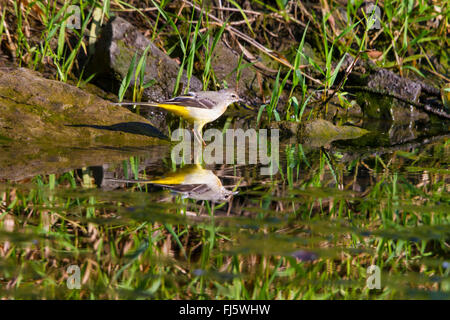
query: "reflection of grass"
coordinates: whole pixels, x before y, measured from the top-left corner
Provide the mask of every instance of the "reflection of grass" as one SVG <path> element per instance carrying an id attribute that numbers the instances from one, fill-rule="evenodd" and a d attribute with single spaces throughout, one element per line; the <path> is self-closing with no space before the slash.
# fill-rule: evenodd
<path id="1" fill-rule="evenodd" d="M 122 191 L 102 191 L 95 189 L 89 169 L 59 175 L 37 176 L 31 184 L 0 186 L 0 194 L 3 200 L 0 209 L 0 246 L 2 281 L 1 292 L 3 297 L 90 298 L 189 298 L 231 299 L 404 298 L 413 289 L 426 298 L 431 291 L 440 291 L 443 296 L 449 294 L 448 270 L 443 269 L 442 260 L 449 252 L 446 244 L 449 200 L 445 173 L 431 172 L 419 176 L 398 170 L 399 166 L 420 167 L 440 167 L 448 148 L 436 142 L 418 152 L 402 152 L 344 162 L 345 154 L 327 154 L 321 150 L 310 151 L 297 145 L 287 147 L 282 174 L 266 181 L 258 177 L 245 178 L 239 193 L 230 204 L 198 203 L 138 184 Z M 382 290 L 372 292 L 365 288 L 366 268 L 373 263 L 382 269 Z M 81 290 L 67 290 L 65 271 L 68 265 L 80 265 L 83 281 Z M 146 174 L 138 156 L 123 162 L 122 170 L 128 179 Z M 314 252 L 319 259 L 312 262 L 296 262 L 290 254 L 299 249 Z M 223 174 L 228 177 L 243 168 L 236 167 Z M 259 183 L 252 185 L 245 184 L 252 179 Z"/>

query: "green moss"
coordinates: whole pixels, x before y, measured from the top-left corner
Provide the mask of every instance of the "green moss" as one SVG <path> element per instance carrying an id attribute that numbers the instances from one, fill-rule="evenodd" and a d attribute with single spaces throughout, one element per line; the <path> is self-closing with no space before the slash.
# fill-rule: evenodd
<path id="1" fill-rule="evenodd" d="M 393 103 L 393 99 L 388 97 L 378 97 L 374 95 L 364 92 L 359 92 L 356 94 L 357 98 L 357 102 L 363 110 L 364 116 L 367 117 L 377 119 L 391 119 L 391 107 Z"/>
<path id="2" fill-rule="evenodd" d="M 273 128 L 279 129 L 281 138 L 297 137 L 298 140 L 304 143 L 316 146 L 320 146 L 328 144 L 333 141 L 359 138 L 363 135 L 367 134 L 369 131 L 361 128 L 350 126 L 337 126 L 326 120 L 319 119 L 315 120 L 300 122 L 302 123 L 286 121 L 273 122 L 270 127 Z"/>
<path id="3" fill-rule="evenodd" d="M 140 122 L 150 125 L 147 120 L 121 107 L 111 105 L 107 102 L 93 95 L 86 93 L 75 87 L 67 84 L 46 79 L 41 77 L 36 73 L 26 69 L 17 69 L 10 72 L 0 71 L 0 116 L 2 123 L 0 130 L 1 136 L 18 141 L 31 141 L 42 144 L 68 146 L 104 144 L 114 146 L 123 145 L 138 146 L 160 144 L 167 143 L 157 138 L 135 134 L 101 129 L 99 126 L 107 126 L 129 122 Z M 81 127 L 75 127 L 71 125 L 84 125 Z"/>
<path id="4" fill-rule="evenodd" d="M 121 77 L 121 78 L 125 78 L 127 74 L 130 64 L 133 58 L 134 54 L 126 44 L 124 40 L 118 40 L 117 43 L 117 47 L 119 51 L 119 52 L 115 57 L 115 71 L 119 73 Z"/>

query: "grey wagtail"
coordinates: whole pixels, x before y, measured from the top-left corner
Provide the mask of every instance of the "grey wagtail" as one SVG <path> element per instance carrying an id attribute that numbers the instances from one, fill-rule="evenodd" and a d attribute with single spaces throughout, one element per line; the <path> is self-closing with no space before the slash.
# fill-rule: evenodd
<path id="1" fill-rule="evenodd" d="M 180 96 L 161 102 L 137 102 L 115 103 L 118 105 L 137 105 L 150 106 L 162 108 L 172 112 L 177 115 L 182 117 L 194 124 L 193 132 L 196 138 L 205 145 L 205 143 L 202 138 L 202 129 L 204 125 L 217 119 L 224 113 L 229 105 L 235 102 L 242 101 L 233 89 L 224 89 L 219 91 L 212 91 L 190 92 L 184 96 Z"/>
<path id="2" fill-rule="evenodd" d="M 107 179 L 116 182 L 152 184 L 168 188 L 172 191 L 180 194 L 185 197 L 197 200 L 208 200 L 216 202 L 229 200 L 231 196 L 237 193 L 226 189 L 222 184 L 221 180 L 210 170 L 204 169 L 201 165 L 193 164 L 182 168 L 168 174 L 164 177 L 151 180 L 112 179 Z"/>

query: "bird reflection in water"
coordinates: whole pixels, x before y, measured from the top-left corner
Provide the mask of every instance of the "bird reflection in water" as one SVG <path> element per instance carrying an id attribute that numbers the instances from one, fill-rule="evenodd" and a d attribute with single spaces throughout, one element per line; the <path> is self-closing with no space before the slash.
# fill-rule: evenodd
<path id="1" fill-rule="evenodd" d="M 238 193 L 226 189 L 222 184 L 221 180 L 216 176 L 212 170 L 204 169 L 200 164 L 194 164 L 186 166 L 166 175 L 166 176 L 152 180 L 111 179 L 107 179 L 114 182 L 135 183 L 139 183 L 150 184 L 167 188 L 173 192 L 182 195 L 183 197 L 198 200 L 206 200 L 215 202 L 228 201 L 233 195 Z"/>

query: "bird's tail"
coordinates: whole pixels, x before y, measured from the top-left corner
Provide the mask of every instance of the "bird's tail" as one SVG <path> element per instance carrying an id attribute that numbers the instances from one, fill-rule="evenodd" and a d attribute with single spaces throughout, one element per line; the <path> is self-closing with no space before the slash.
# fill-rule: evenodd
<path id="1" fill-rule="evenodd" d="M 149 106 L 158 107 L 159 105 L 158 103 L 148 102 L 120 102 L 116 103 L 113 103 L 113 105 L 130 106 L 136 105 Z"/>
<path id="2" fill-rule="evenodd" d="M 186 176 L 200 174 L 205 171 L 200 164 L 191 164 L 177 170 L 178 171 L 167 173 L 165 176 L 157 178 L 151 180 L 138 178 L 139 179 L 123 179 L 109 178 L 106 180 L 121 183 L 139 183 L 148 184 L 167 185 L 182 184 L 185 180 Z"/>
<path id="3" fill-rule="evenodd" d="M 118 103 L 113 103 L 113 105 L 131 106 L 135 105 L 146 106 L 156 107 L 164 109 L 170 111 L 179 116 L 186 117 L 189 121 L 189 113 L 185 106 L 174 104 L 165 103 L 149 102 L 120 102 Z"/>
<path id="4" fill-rule="evenodd" d="M 104 179 L 112 182 L 121 183 L 136 183 L 149 184 L 153 184 L 153 181 L 151 180 L 141 180 L 125 179 L 107 178 Z"/>
<path id="5" fill-rule="evenodd" d="M 166 178 L 154 180 L 142 180 L 126 179 L 106 178 L 104 179 L 108 181 L 115 183 L 137 184 L 149 184 L 159 186 L 169 187 L 175 185 L 181 184 L 183 181 L 183 179 L 174 179 Z"/>

